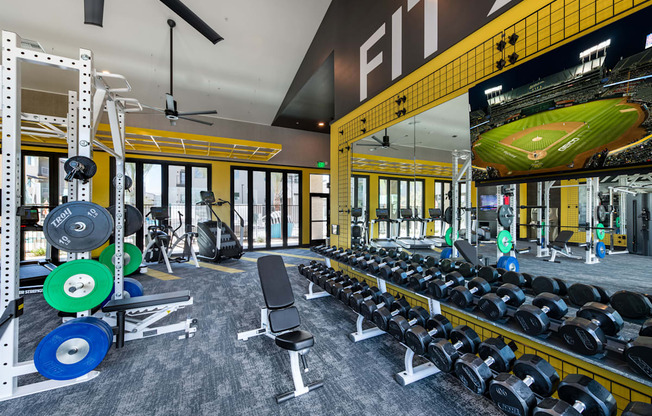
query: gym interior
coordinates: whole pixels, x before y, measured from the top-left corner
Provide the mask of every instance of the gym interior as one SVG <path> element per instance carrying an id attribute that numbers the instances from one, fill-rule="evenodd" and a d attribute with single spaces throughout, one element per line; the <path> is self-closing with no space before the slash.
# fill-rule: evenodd
<path id="1" fill-rule="evenodd" d="M 40 415 L 312 414 L 355 415 L 652 415 L 652 58 L 652 0 L 414 0 L 201 2 L 197 0 L 16 2 L 0 0 L 0 95 L 2 147 L 0 249 L 0 413 Z"/>

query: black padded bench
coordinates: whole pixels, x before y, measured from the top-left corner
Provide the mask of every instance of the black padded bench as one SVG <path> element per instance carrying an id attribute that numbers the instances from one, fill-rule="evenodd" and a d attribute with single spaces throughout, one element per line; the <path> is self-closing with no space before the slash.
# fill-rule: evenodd
<path id="1" fill-rule="evenodd" d="M 295 390 L 275 396 L 278 403 L 296 397 L 323 386 L 321 381 L 304 385 L 300 367 L 300 359 L 303 363 L 304 371 L 308 371 L 305 355 L 314 344 L 314 336 L 309 332 L 297 329 L 300 325 L 300 318 L 297 309 L 294 305 L 294 297 L 284 262 L 281 256 L 273 255 L 259 258 L 257 262 L 259 276 L 264 299 L 267 307 L 263 312 L 266 316 L 272 338 L 274 338 L 276 345 L 288 351 L 290 356 L 292 374 Z"/>
<path id="2" fill-rule="evenodd" d="M 463 258 L 468 262 L 476 266 L 484 266 L 483 262 L 484 258 L 483 256 L 478 254 L 477 248 L 470 244 L 467 240 L 460 239 L 454 242 L 455 247 Z"/>
<path id="3" fill-rule="evenodd" d="M 547 261 L 559 263 L 556 259 L 557 254 L 562 255 L 569 258 L 576 259 L 581 259 L 581 257 L 573 255 L 568 245 L 569 240 L 571 239 L 574 234 L 574 232 L 570 230 L 564 230 L 560 231 L 556 238 L 548 244 L 548 248 L 552 250 L 551 258 Z M 586 244 L 580 244 L 580 246 L 586 246 Z"/>
<path id="4" fill-rule="evenodd" d="M 187 302 L 191 300 L 190 291 L 186 290 L 159 294 L 139 296 L 131 298 L 115 299 L 111 300 L 104 305 L 101 311 L 109 313 L 117 311 L 117 323 L 116 348 L 123 348 L 125 339 L 125 324 L 126 312 L 129 310 L 135 310 L 167 305 L 178 303 Z"/>

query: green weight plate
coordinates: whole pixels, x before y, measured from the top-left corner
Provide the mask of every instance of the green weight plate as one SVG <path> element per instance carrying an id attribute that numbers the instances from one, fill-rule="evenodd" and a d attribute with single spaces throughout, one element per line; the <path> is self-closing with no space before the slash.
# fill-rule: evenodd
<path id="1" fill-rule="evenodd" d="M 138 247 L 132 244 L 126 243 L 124 245 L 124 259 L 123 268 L 125 277 L 137 271 L 142 261 L 142 254 Z M 108 267 L 113 274 L 115 274 L 114 259 L 115 261 L 115 244 L 111 244 L 102 251 L 99 258 L 100 263 L 101 263 Z"/>
<path id="2" fill-rule="evenodd" d="M 545 221 L 542 221 L 541 224 L 541 236 L 544 237 L 545 237 L 545 225 L 546 227 Z"/>
<path id="3" fill-rule="evenodd" d="M 597 239 L 600 240 L 604 239 L 605 235 L 604 225 L 601 223 L 599 223 L 596 228 L 595 234 Z"/>
<path id="4" fill-rule="evenodd" d="M 616 227 L 620 227 L 620 223 L 621 223 L 620 217 L 616 217 L 615 223 Z"/>
<path id="5" fill-rule="evenodd" d="M 60 250 L 76 253 L 91 251 L 103 245 L 109 238 L 113 230 L 114 223 L 111 215 L 106 209 L 96 204 L 85 201 L 75 201 L 56 206 L 47 216 L 43 225 L 44 236 L 51 245 Z"/>
<path id="6" fill-rule="evenodd" d="M 500 251 L 505 254 L 510 252 L 512 248 L 512 237 L 509 231 L 507 230 L 503 230 L 498 234 L 497 239 L 497 244 Z"/>
<path id="7" fill-rule="evenodd" d="M 84 259 L 67 262 L 56 268 L 49 274 L 44 283 L 43 293 L 48 304 L 59 311 L 73 313 L 89 310 L 102 303 L 110 293 L 113 286 L 113 275 L 108 267 L 97 261 Z"/>
<path id="8" fill-rule="evenodd" d="M 449 227 L 446 232 L 445 235 L 445 240 L 447 244 L 447 245 L 451 246 L 453 245 L 452 234 L 452 227 Z M 457 234 L 457 239 L 459 239 L 459 230 Z"/>

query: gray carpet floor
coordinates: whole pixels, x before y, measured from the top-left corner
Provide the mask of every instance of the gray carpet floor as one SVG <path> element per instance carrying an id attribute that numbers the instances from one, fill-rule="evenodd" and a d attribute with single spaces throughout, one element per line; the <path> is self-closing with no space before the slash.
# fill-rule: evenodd
<path id="1" fill-rule="evenodd" d="M 405 387 L 395 382 L 392 375 L 403 370 L 404 347 L 386 335 L 353 344 L 346 336 L 355 329 L 355 315 L 340 302 L 330 297 L 307 301 L 303 298 L 309 284 L 292 265 L 287 268 L 302 319 L 302 328 L 315 334 L 315 345 L 308 357 L 310 372 L 306 375 L 309 381 L 322 379 L 325 387 L 280 405 L 275 404 L 274 395 L 293 389 L 288 354 L 266 337 L 253 338 L 245 342 L 236 340 L 236 333 L 258 327 L 261 307 L 264 303 L 254 261 L 241 260 L 222 263 L 243 272 L 227 273 L 204 268 L 198 270 L 187 264 L 173 266 L 178 280 L 161 280 L 148 275 L 136 276 L 149 294 L 188 289 L 194 297 L 194 305 L 168 317 L 171 322 L 191 316 L 200 320 L 195 338 L 180 340 L 173 334 L 128 342 L 124 349 L 112 349 L 97 369 L 102 373 L 92 381 L 65 388 L 0 403 L 0 415 L 49 415 L 222 415 L 361 415 L 502 415 L 490 400 L 471 393 L 452 375 L 439 374 Z M 26 295 L 25 316 L 20 319 L 21 360 L 29 360 L 41 338 L 61 323 L 55 312 L 44 300 L 41 294 Z M 309 260 L 286 256 L 285 263 L 296 265 Z M 40 375 L 21 377 L 20 384 L 39 381 Z M 284 250 L 287 254 L 312 255 L 307 249 Z M 264 254 L 250 253 L 245 256 L 251 260 Z"/>

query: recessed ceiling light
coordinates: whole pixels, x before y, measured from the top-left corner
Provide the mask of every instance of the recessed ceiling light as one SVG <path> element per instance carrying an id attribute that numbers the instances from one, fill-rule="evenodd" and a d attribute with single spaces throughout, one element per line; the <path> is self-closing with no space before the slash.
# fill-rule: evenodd
<path id="1" fill-rule="evenodd" d="M 319 127 L 323 127 L 325 126 L 325 122 L 321 121 L 323 122 L 319 122 L 318 125 Z"/>

